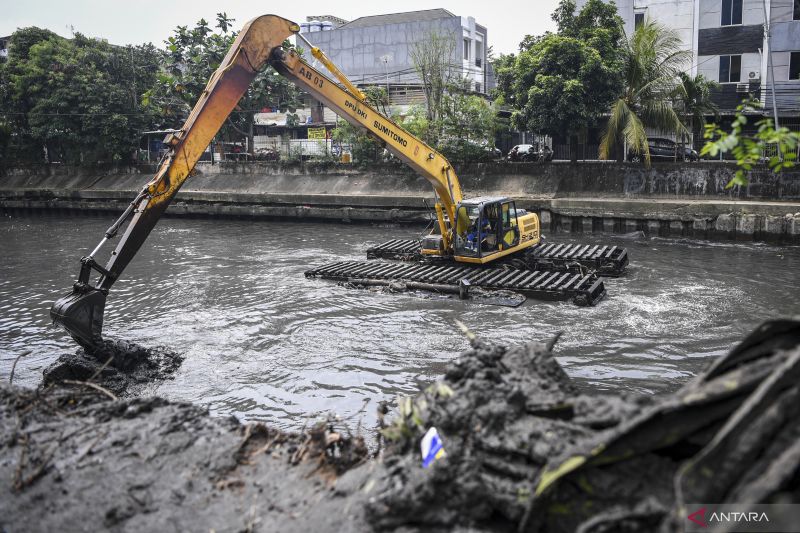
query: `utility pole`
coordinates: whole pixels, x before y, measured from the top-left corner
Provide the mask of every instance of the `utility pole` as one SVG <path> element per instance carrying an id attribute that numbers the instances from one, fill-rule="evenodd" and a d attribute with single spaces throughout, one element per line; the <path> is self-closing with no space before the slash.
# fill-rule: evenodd
<path id="1" fill-rule="evenodd" d="M 383 62 L 385 66 L 386 77 L 387 105 L 387 109 L 389 105 L 389 79 L 388 68 L 389 54 L 382 56 L 381 59 Z"/>
<path id="2" fill-rule="evenodd" d="M 769 73 L 768 77 L 772 98 L 772 103 L 774 123 L 775 130 L 779 128 L 777 109 L 776 104 L 774 66 L 773 66 L 770 36 L 770 17 L 771 5 L 768 9 L 767 2 L 770 0 L 763 0 L 762 4 L 764 12 L 765 21 L 764 26 L 766 45 L 767 60 Z"/>

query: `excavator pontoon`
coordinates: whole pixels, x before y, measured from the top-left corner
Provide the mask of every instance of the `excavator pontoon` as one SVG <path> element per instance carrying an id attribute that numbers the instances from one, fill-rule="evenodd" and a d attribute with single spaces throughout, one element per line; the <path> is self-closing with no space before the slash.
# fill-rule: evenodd
<path id="1" fill-rule="evenodd" d="M 194 168 L 197 161 L 262 68 L 269 65 L 337 113 L 343 119 L 380 140 L 385 148 L 430 182 L 436 194 L 434 229 L 420 241 L 412 263 L 382 262 L 336 263 L 307 271 L 306 276 L 348 281 L 357 280 L 416 282 L 423 286 L 444 287 L 475 285 L 492 289 L 507 288 L 546 298 L 572 298 L 577 304 L 592 305 L 606 295 L 602 280 L 587 266 L 595 268 L 613 255 L 571 253 L 569 258 L 538 253 L 541 238 L 538 215 L 516 208 L 514 200 L 503 197 L 463 198 L 459 180 L 445 157 L 370 105 L 365 97 L 318 48 L 311 45 L 311 53 L 338 80 L 338 84 L 302 58 L 296 50 L 284 45 L 286 39 L 295 34 L 301 38 L 298 24 L 274 15 L 264 15 L 247 22 L 207 85 L 182 128 L 164 139 L 170 151 L 155 176 L 146 184 L 92 252 L 81 259 L 80 273 L 71 293 L 54 302 L 50 313 L 54 323 L 63 326 L 78 343 L 91 349 L 101 341 L 105 302 L 110 288 L 117 281 Z M 96 258 L 103 246 L 116 235 L 127 221 L 119 242 L 103 266 Z M 394 259 L 391 245 L 372 256 Z M 627 254 L 617 251 L 613 261 L 625 268 Z"/>

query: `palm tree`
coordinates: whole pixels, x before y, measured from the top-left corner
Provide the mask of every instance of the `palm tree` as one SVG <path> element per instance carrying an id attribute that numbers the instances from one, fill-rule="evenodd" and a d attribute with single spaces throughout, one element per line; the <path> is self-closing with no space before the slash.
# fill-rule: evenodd
<path id="1" fill-rule="evenodd" d="M 679 81 L 679 74 L 691 57 L 691 52 L 682 48 L 682 41 L 676 31 L 648 19 L 626 41 L 624 74 L 625 86 L 623 94 L 612 104 L 609 120 L 600 144 L 600 157 L 607 160 L 623 140 L 633 154 L 639 154 L 649 166 L 650 156 L 647 140 L 646 128 L 679 133 L 685 133 L 685 128 L 672 105 L 671 98 Z"/>
<path id="2" fill-rule="evenodd" d="M 706 78 L 701 74 L 693 78 L 684 72 L 679 73 L 680 83 L 676 88 L 674 96 L 674 104 L 681 116 L 688 133 L 692 134 L 696 132 L 696 127 L 701 130 L 705 127 L 707 116 L 712 115 L 718 118 L 719 108 L 712 102 L 711 93 L 720 86 L 715 82 Z M 681 135 L 682 145 L 685 137 Z"/>

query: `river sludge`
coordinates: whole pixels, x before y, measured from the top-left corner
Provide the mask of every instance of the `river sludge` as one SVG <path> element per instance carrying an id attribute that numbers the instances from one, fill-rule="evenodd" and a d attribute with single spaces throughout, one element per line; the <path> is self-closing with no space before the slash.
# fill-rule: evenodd
<path id="1" fill-rule="evenodd" d="M 659 396 L 592 394 L 577 388 L 552 356 L 556 339 L 509 347 L 472 337 L 471 348 L 449 365 L 443 378 L 414 397 L 399 399 L 397 411 L 381 430 L 380 454 L 371 454 L 363 439 L 329 419 L 301 433 L 286 433 L 258 424 L 242 424 L 231 418 L 211 418 L 203 408 L 156 398 L 128 397 L 119 400 L 100 377 L 111 365 L 62 380 L 55 373 L 37 390 L 0 386 L 0 492 L 0 529 L 233 530 L 294 531 L 437 530 L 459 526 L 489 531 L 671 531 L 683 528 L 692 503 L 790 503 L 800 501 L 800 320 L 777 320 L 766 323 L 674 394 Z M 430 427 L 436 427 L 447 453 L 428 468 L 421 467 L 420 440 Z M 114 367 L 113 373 L 135 373 L 135 369 Z M 104 365 L 103 355 L 95 355 L 96 364 Z"/>

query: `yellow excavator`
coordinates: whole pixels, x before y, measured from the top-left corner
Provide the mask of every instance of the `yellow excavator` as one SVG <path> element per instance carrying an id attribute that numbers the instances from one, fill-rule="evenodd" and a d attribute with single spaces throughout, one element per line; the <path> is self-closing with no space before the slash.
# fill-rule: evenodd
<path id="1" fill-rule="evenodd" d="M 422 255 L 446 258 L 463 263 L 484 264 L 520 251 L 539 243 L 539 217 L 516 209 L 513 200 L 500 197 L 487 197 L 464 200 L 456 173 L 445 157 L 368 104 L 365 97 L 316 46 L 310 51 L 337 79 L 341 86 L 305 61 L 294 49 L 285 49 L 282 45 L 287 38 L 295 34 L 301 37 L 298 24 L 274 15 L 263 15 L 248 22 L 239 34 L 219 67 L 214 73 L 182 128 L 165 139 L 170 151 L 154 178 L 142 189 L 92 252 L 81 259 L 80 273 L 71 293 L 54 302 L 51 311 L 52 320 L 66 329 L 79 344 L 91 348 L 101 341 L 104 307 L 108 292 L 137 252 L 180 188 L 191 174 L 196 163 L 259 71 L 269 64 L 351 124 L 368 132 L 384 143 L 387 150 L 403 161 L 431 183 L 437 196 L 435 207 L 438 225 L 422 239 Z M 116 236 L 122 226 L 129 219 L 122 236 L 103 267 L 95 258 L 103 245 Z M 90 279 L 94 271 L 99 275 L 96 283 Z"/>

